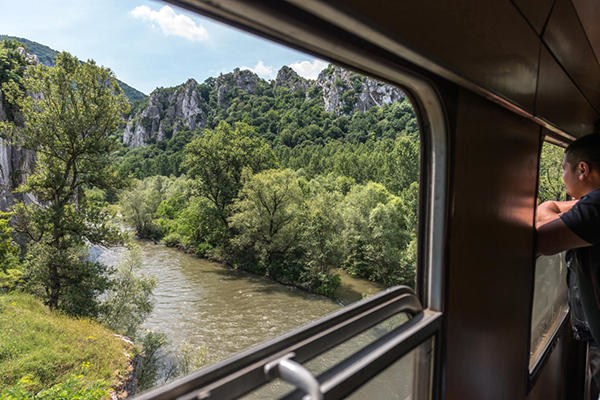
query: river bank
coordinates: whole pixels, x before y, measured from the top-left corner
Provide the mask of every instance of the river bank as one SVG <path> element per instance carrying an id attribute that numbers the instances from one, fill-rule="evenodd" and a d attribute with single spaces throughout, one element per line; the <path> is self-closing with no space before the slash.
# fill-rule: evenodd
<path id="1" fill-rule="evenodd" d="M 178 358 L 194 355 L 199 359 L 195 368 L 222 360 L 246 348 L 279 335 L 336 310 L 342 306 L 343 302 L 307 292 L 297 288 L 288 286 L 242 271 L 229 268 L 221 264 L 202 259 L 175 249 L 145 241 L 139 241 L 142 261 L 141 273 L 154 276 L 157 280 L 154 310 L 142 326 L 146 329 L 164 333 L 169 342 L 165 356 L 168 362 L 176 362 Z M 375 286 L 364 285 L 358 280 L 348 280 L 343 301 L 351 301 L 362 297 L 361 291 L 373 292 L 379 289 Z M 99 260 L 108 265 L 116 265 L 127 250 L 123 248 L 103 249 L 98 255 Z M 157 384 L 163 383 L 168 376 L 169 370 L 160 371 Z"/>

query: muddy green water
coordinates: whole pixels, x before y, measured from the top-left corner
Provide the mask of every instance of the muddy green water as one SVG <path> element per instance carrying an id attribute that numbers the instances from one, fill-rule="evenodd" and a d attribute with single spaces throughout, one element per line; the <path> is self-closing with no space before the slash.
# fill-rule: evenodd
<path id="1" fill-rule="evenodd" d="M 381 289 L 369 283 L 344 276 L 345 285 L 338 295 L 343 298 L 337 301 L 279 284 L 241 271 L 232 270 L 217 263 L 210 262 L 161 245 L 156 245 L 149 242 L 138 242 L 141 249 L 142 261 L 141 273 L 156 277 L 155 308 L 144 324 L 144 328 L 165 334 L 169 342 L 166 357 L 176 358 L 184 352 L 200 354 L 205 365 L 220 361 L 246 348 L 277 336 L 338 309 L 345 303 L 360 299 L 363 294 L 372 294 Z M 109 265 L 116 265 L 123 256 L 126 249 L 114 248 L 100 251 L 99 259 Z M 285 389 L 285 385 L 277 384 L 267 393 L 258 394 L 253 398 L 266 398 Z M 368 342 L 390 329 L 383 328 L 383 332 L 371 334 L 372 338 L 360 339 Z M 166 371 L 161 371 L 158 384 L 163 383 Z"/>

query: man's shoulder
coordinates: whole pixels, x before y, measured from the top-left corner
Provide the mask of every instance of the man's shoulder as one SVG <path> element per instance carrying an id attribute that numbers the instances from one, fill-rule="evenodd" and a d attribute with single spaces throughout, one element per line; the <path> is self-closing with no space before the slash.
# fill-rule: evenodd
<path id="1" fill-rule="evenodd" d="M 571 209 L 560 216 L 560 218 L 571 231 L 588 243 L 595 245 L 600 245 L 600 188 L 597 188 L 582 196 L 576 204 Z"/>
<path id="2" fill-rule="evenodd" d="M 581 200 L 595 202 L 600 202 L 600 188 L 597 188 L 589 192 L 585 195 L 581 197 L 580 202 Z"/>

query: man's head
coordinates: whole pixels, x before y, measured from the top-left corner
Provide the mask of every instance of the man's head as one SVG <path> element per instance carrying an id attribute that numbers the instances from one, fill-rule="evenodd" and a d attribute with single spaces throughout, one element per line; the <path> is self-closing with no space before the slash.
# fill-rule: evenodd
<path id="1" fill-rule="evenodd" d="M 563 162 L 563 180 L 568 194 L 577 199 L 595 189 L 600 188 L 600 134 L 589 134 L 578 139 L 570 144 L 565 151 L 565 156 Z"/>

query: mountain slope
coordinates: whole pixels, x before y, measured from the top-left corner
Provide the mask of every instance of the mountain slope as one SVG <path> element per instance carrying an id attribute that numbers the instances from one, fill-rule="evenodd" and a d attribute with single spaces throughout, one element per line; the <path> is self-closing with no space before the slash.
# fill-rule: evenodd
<path id="1" fill-rule="evenodd" d="M 56 57 L 59 52 L 49 47 L 39 43 L 23 38 L 5 35 L 0 35 L 0 40 L 15 40 L 24 44 L 27 48 L 28 52 L 35 55 L 41 63 L 48 66 L 52 66 Z M 128 99 L 132 102 L 144 100 L 147 96 L 143 93 L 117 79 L 119 85 Z"/>
<path id="2" fill-rule="evenodd" d="M 287 66 L 282 67 L 273 81 L 267 81 L 250 71 L 236 68 L 233 72 L 210 78 L 200 84 L 192 79 L 176 87 L 155 89 L 144 103 L 131 112 L 123 138 L 126 145 L 136 147 L 159 142 L 173 138 L 180 132 L 214 127 L 223 120 L 229 123 L 244 122 L 254 126 L 259 135 L 272 142 L 278 142 L 292 147 L 307 141 L 318 142 L 342 138 L 364 140 L 359 137 L 351 138 L 348 135 L 372 108 L 384 107 L 405 99 L 404 93 L 398 88 L 330 64 L 315 81 L 304 79 Z"/>

